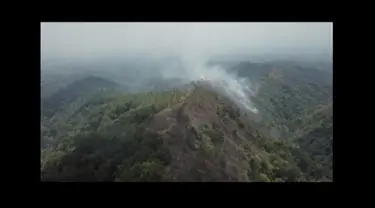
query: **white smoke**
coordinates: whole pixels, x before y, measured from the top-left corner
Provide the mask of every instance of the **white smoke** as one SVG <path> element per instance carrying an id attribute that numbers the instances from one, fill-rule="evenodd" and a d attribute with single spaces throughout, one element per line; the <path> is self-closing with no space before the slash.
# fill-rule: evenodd
<path id="1" fill-rule="evenodd" d="M 203 58 L 197 59 L 196 58 L 192 59 L 191 56 L 188 60 L 185 56 L 181 64 L 184 67 L 181 67 L 173 73 L 166 73 L 165 77 L 171 78 L 172 77 L 181 79 L 189 82 L 203 80 L 208 82 L 216 89 L 234 102 L 239 106 L 252 112 L 257 113 L 258 111 L 254 106 L 250 99 L 251 95 L 253 95 L 253 91 L 251 89 L 251 84 L 249 80 L 245 78 L 237 77 L 234 73 L 230 73 L 221 66 L 217 65 L 211 66 L 207 65 Z M 172 70 L 167 70 L 170 72 Z"/>

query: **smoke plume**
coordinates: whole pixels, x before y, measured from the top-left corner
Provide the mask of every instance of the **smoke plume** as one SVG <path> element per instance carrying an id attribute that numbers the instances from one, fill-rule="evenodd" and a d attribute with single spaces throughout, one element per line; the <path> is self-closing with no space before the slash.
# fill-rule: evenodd
<path id="1" fill-rule="evenodd" d="M 177 78 L 181 80 L 186 83 L 189 83 L 197 81 L 203 81 L 207 82 L 218 92 L 227 97 L 239 106 L 240 108 L 248 110 L 257 114 L 258 110 L 254 106 L 250 99 L 254 92 L 251 89 L 251 83 L 247 78 L 239 77 L 233 73 L 228 72 L 228 70 L 219 65 L 208 65 L 207 62 L 208 58 L 202 55 L 196 56 L 189 56 L 183 55 L 179 62 L 176 62 L 168 67 L 164 68 L 162 71 L 162 76 L 165 78 Z M 173 71 L 177 73 L 169 73 Z"/>

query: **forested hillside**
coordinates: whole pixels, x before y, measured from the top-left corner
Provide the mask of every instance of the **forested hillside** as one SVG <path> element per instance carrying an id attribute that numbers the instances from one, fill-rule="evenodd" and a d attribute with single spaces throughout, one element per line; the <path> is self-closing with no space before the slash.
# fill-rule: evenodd
<path id="1" fill-rule="evenodd" d="M 43 181 L 257 181 L 268 182 L 303 181 L 332 181 L 332 85 L 326 75 L 308 71 L 313 69 L 279 67 L 271 64 L 255 64 L 242 63 L 232 69 L 242 76 L 251 79 L 256 92 L 251 98 L 259 110 L 259 114 L 245 111 L 234 104 L 231 100 L 211 89 L 210 84 L 201 81 L 179 88 L 177 83 L 170 85 L 166 82 L 158 84 L 154 81 L 157 90 L 147 90 L 136 92 L 126 92 L 122 86 L 109 80 L 92 76 L 80 79 L 60 88 L 42 100 L 41 143 L 41 177 Z M 271 128 L 281 132 L 279 138 L 274 138 Z"/>
<path id="2" fill-rule="evenodd" d="M 40 116 L 41 181 L 65 182 L 278 182 L 333 182 L 333 174 L 333 24 L 329 22 L 107 22 L 40 22 L 41 103 Z"/>
<path id="3" fill-rule="evenodd" d="M 332 173 L 332 160 L 333 152 L 332 145 L 333 141 L 332 118 L 333 114 L 332 105 L 333 93 L 332 72 L 324 68 L 314 68 L 310 65 L 306 67 L 287 62 L 279 62 L 264 64 L 244 62 L 233 69 L 243 76 L 253 79 L 255 95 L 252 99 L 261 113 L 264 122 L 272 129 L 277 129 L 279 139 L 295 142 L 304 151 L 311 156 L 314 161 L 323 165 Z"/>

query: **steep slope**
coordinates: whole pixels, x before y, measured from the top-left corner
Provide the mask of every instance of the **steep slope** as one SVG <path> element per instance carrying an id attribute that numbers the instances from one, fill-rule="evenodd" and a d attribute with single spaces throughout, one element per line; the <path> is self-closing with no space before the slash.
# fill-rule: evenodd
<path id="1" fill-rule="evenodd" d="M 236 122 L 227 115 L 220 103 L 217 103 L 218 99 L 216 94 L 201 87 L 196 87 L 190 93 L 185 101 L 175 106 L 170 109 L 166 109 L 155 115 L 153 120 L 149 123 L 149 130 L 158 134 L 165 140 L 166 146 L 174 159 L 165 174 L 165 180 L 180 181 L 221 181 L 231 180 L 248 181 L 246 173 L 247 165 L 243 165 L 246 158 L 243 148 L 247 141 L 242 134 L 237 135 L 238 127 Z M 218 116 L 221 112 L 223 116 Z"/>
<path id="2" fill-rule="evenodd" d="M 331 180 L 325 173 L 319 175 L 315 173 L 321 169 L 321 165 L 315 162 L 297 146 L 287 141 L 278 141 L 269 138 L 268 127 L 258 122 L 257 115 L 249 112 L 243 112 L 230 101 L 214 91 L 207 84 L 198 83 L 187 91 L 170 90 L 162 92 L 127 94 L 118 97 L 114 100 L 101 103 L 95 103 L 83 108 L 76 113 L 67 121 L 66 134 L 55 145 L 42 149 L 42 180 L 75 181 L 310 181 Z"/>

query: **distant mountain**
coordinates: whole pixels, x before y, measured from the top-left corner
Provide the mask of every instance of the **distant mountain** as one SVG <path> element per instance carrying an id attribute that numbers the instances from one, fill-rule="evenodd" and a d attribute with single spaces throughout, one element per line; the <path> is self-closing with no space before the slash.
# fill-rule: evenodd
<path id="1" fill-rule="evenodd" d="M 75 81 L 85 78 L 88 75 L 73 73 L 69 73 L 67 74 L 61 73 L 54 71 L 41 71 L 41 99 L 47 98 L 59 90 L 67 86 Z"/>
<path id="2" fill-rule="evenodd" d="M 50 116 L 56 111 L 61 108 L 70 104 L 78 99 L 91 95 L 94 93 L 105 90 L 113 90 L 120 87 L 118 84 L 99 77 L 90 76 L 82 79 L 78 80 L 59 90 L 50 96 L 42 100 L 42 106 L 44 115 Z"/>

